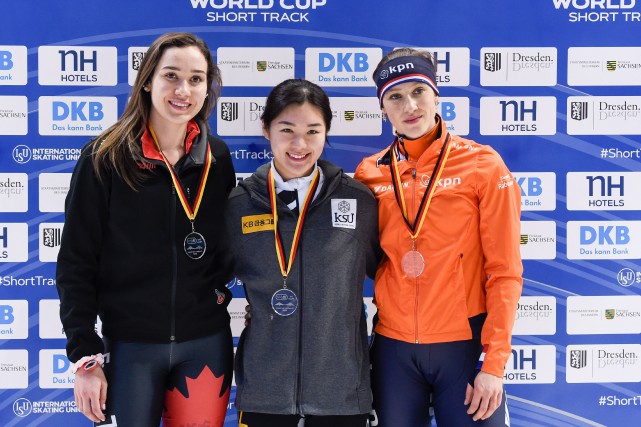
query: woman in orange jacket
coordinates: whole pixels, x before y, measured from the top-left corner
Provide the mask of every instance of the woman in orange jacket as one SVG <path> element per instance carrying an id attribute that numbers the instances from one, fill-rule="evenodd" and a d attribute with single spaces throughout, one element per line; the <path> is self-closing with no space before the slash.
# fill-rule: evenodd
<path id="1" fill-rule="evenodd" d="M 424 426 L 431 420 L 430 405 L 439 426 L 509 425 L 503 382 L 504 367 L 510 355 L 511 332 L 522 287 L 522 268 L 519 245 L 520 190 L 500 156 L 490 147 L 450 134 L 437 111 L 439 92 L 436 82 L 436 65 L 431 53 L 406 48 L 393 51 L 382 59 L 373 74 L 381 107 L 395 129 L 396 138 L 388 148 L 363 160 L 354 176 L 371 189 L 378 200 L 380 242 L 385 253 L 375 278 L 375 302 L 378 309 L 378 319 L 371 351 L 374 406 L 379 427 Z"/>

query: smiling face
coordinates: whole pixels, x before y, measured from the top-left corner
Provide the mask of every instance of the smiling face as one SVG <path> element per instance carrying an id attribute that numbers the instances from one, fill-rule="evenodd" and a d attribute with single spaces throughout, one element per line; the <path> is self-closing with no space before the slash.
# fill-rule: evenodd
<path id="1" fill-rule="evenodd" d="M 194 46 L 186 47 L 172 47 L 165 50 L 160 59 L 149 82 L 145 87 L 145 90 L 151 92 L 151 102 L 150 123 L 156 128 L 173 124 L 181 126 L 185 126 L 201 109 L 207 96 L 207 62 L 201 51 Z"/>
<path id="2" fill-rule="evenodd" d="M 435 115 L 436 113 L 438 97 L 432 89 L 427 84 L 419 82 L 409 82 L 399 84 L 389 89 L 385 94 L 382 101 L 383 106 L 382 111 L 387 114 L 392 125 L 396 128 L 397 132 L 411 139 L 415 139 L 429 132 L 436 125 Z"/>
<path id="3" fill-rule="evenodd" d="M 269 141 L 274 157 L 274 164 L 278 172 L 284 180 L 300 177 L 308 176 L 322 153 L 327 134 L 324 120 L 320 109 L 307 102 L 300 104 L 292 104 L 285 108 L 271 123 L 268 128 L 263 128 L 264 135 Z"/>

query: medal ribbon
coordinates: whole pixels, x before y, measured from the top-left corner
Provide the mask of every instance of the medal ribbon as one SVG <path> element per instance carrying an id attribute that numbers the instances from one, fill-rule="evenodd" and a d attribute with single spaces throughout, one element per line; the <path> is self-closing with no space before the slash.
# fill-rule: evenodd
<path id="1" fill-rule="evenodd" d="M 164 154 L 160 149 L 155 133 L 151 125 L 149 125 L 149 130 L 154 142 L 164 161 L 170 173 L 175 188 L 176 188 L 179 199 L 187 216 L 192 223 L 192 230 L 193 228 L 193 223 L 197 215 L 203 196 L 212 161 L 211 156 L 211 149 L 208 143 L 207 145 L 206 158 L 203 172 L 195 198 L 194 207 L 190 206 L 181 183 L 174 170 Z"/>
<path id="2" fill-rule="evenodd" d="M 310 184 L 300 211 L 297 223 L 289 256 L 289 261 L 286 263 L 285 255 L 278 229 L 277 196 L 272 166 L 268 173 L 268 185 L 270 200 L 270 205 L 274 222 L 274 229 L 276 253 L 284 282 L 284 287 L 286 287 L 285 281 L 291 269 L 296 253 L 306 213 L 310 205 L 319 183 L 320 177 L 320 173 L 318 168 Z"/>
<path id="3" fill-rule="evenodd" d="M 443 171 L 451 149 L 449 132 L 445 139 L 425 193 L 423 197 L 413 224 L 409 223 L 407 205 L 405 199 L 398 164 L 399 141 L 397 139 L 392 146 L 392 149 L 390 166 L 394 191 L 397 203 L 401 209 L 406 226 L 413 241 L 417 238 L 424 224 L 428 209 L 437 186 L 437 184 Z"/>

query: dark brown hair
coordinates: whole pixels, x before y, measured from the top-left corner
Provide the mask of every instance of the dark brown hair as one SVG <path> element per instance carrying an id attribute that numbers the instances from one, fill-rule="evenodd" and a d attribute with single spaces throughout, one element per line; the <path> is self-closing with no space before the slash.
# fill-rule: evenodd
<path id="1" fill-rule="evenodd" d="M 150 46 L 145 54 L 132 89 L 130 99 L 123 113 L 117 122 L 100 135 L 94 142 L 93 151 L 93 164 L 100 180 L 106 167 L 114 170 L 125 182 L 132 189 L 143 182 L 144 175 L 141 169 L 136 166 L 131 157 L 142 158 L 142 149 L 139 141 L 149 120 L 151 109 L 151 94 L 143 89 L 149 83 L 162 56 L 168 48 L 176 47 L 180 48 L 194 46 L 198 48 L 205 58 L 207 63 L 207 98 L 201 109 L 194 118 L 206 127 L 201 132 L 209 132 L 208 118 L 216 104 L 222 86 L 221 73 L 214 61 L 211 53 L 205 42 L 191 33 L 167 33 L 157 38 Z"/>

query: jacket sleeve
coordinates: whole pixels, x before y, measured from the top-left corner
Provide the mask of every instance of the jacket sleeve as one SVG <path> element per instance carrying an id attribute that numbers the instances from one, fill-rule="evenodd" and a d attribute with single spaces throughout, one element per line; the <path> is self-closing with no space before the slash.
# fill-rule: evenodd
<path id="1" fill-rule="evenodd" d="M 485 285 L 487 317 L 482 330 L 481 339 L 486 353 L 481 370 L 503 378 L 504 369 L 511 352 L 511 336 L 519 298 L 521 294 L 523 269 L 520 254 L 520 188 L 501 158 L 493 149 L 488 147 L 479 154 L 477 161 L 480 221 L 480 230 L 485 269 L 488 279 Z"/>
<path id="2" fill-rule="evenodd" d="M 67 339 L 67 355 L 70 361 L 74 363 L 82 357 L 101 353 L 105 350 L 102 341 L 95 330 L 95 324 L 98 313 L 98 289 L 97 279 L 103 235 L 108 217 L 109 178 L 106 173 L 103 177 L 104 185 L 99 182 L 93 169 L 90 143 L 83 150 L 71 178 L 70 187 L 65 202 L 65 222 L 56 270 L 56 284 L 60 299 L 60 316 Z"/>
<path id="3" fill-rule="evenodd" d="M 215 154 L 216 161 L 221 169 L 222 181 L 221 185 L 225 188 L 225 196 L 224 205 L 221 209 L 219 220 L 223 226 L 219 245 L 218 246 L 216 259 L 220 262 L 216 273 L 219 277 L 216 278 L 216 286 L 218 290 L 226 293 L 229 301 L 232 298 L 231 292 L 226 286 L 234 277 L 233 270 L 233 266 L 230 262 L 229 252 L 230 248 L 230 239 L 229 234 L 226 229 L 226 224 L 224 220 L 225 211 L 228 204 L 228 198 L 232 190 L 236 187 L 237 181 L 234 167 L 228 146 L 220 138 L 210 137 L 210 143 L 212 146 L 212 150 Z"/>

